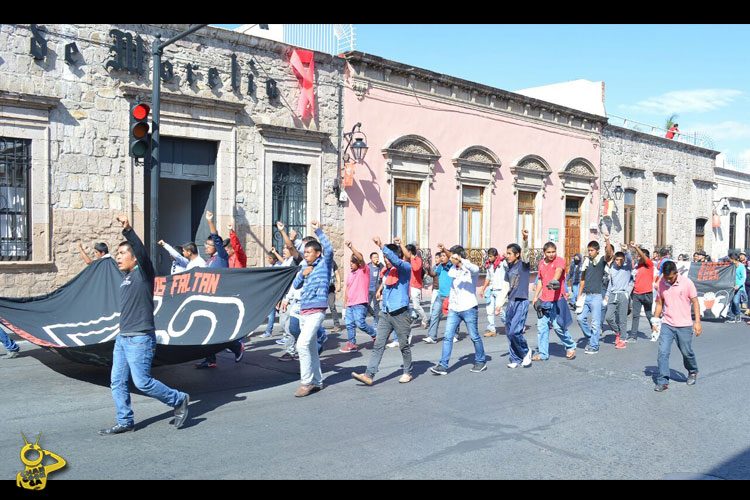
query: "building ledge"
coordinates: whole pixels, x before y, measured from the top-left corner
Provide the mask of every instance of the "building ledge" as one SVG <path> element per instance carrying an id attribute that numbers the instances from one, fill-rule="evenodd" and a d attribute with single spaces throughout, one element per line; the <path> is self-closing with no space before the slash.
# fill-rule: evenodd
<path id="1" fill-rule="evenodd" d="M 46 110 L 50 110 L 58 106 L 60 102 L 60 98 L 27 94 L 23 93 L 4 91 L 0 90 L 0 107 L 5 106 L 12 106 L 20 108 L 26 108 Z"/>
<path id="2" fill-rule="evenodd" d="M 245 110 L 246 103 L 226 101 L 227 100 L 195 96 L 185 94 L 166 92 L 163 89 L 160 93 L 160 100 L 163 103 L 210 109 L 217 109 L 237 113 Z M 128 85 L 123 85 L 120 88 L 124 97 L 135 97 L 141 95 L 147 94 L 150 100 L 152 92 L 151 88 Z"/>
<path id="3" fill-rule="evenodd" d="M 0 260 L 0 269 L 4 272 L 12 272 L 16 270 L 21 271 L 28 271 L 49 272 L 56 271 L 56 267 L 53 261 L 4 261 Z"/>
<path id="4" fill-rule="evenodd" d="M 264 136 L 270 137 L 293 138 L 310 141 L 321 142 L 330 138 L 330 133 L 314 130 L 302 129 L 268 124 L 256 123 L 256 129 Z"/>

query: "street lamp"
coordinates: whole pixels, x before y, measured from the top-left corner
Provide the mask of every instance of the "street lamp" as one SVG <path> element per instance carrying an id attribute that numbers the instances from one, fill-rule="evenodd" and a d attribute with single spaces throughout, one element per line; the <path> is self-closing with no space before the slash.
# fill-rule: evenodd
<path id="1" fill-rule="evenodd" d="M 361 123 L 359 122 L 354 125 L 351 132 L 342 134 L 347 141 L 347 145 L 344 151 L 344 163 L 349 162 L 350 158 L 347 152 L 350 148 L 356 162 L 357 163 L 361 163 L 368 150 L 368 147 L 365 141 L 366 135 L 361 130 Z M 354 138 L 354 134 L 361 134 L 358 137 Z"/>
<path id="2" fill-rule="evenodd" d="M 603 182 L 605 193 L 607 199 L 622 200 L 624 193 L 623 187 L 620 183 L 620 175 L 618 174 L 609 180 Z M 617 182 L 612 191 L 610 191 L 611 185 Z"/>

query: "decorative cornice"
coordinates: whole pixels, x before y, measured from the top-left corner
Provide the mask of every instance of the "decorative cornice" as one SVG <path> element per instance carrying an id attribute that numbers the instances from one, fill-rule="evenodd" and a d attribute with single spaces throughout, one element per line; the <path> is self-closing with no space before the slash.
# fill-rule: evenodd
<path id="1" fill-rule="evenodd" d="M 504 90 L 392 61 L 357 51 L 341 54 L 347 60 L 352 68 L 352 78 L 368 81 L 374 86 L 379 86 L 393 90 L 400 89 L 411 94 L 417 93 L 432 98 L 450 101 L 457 101 L 463 104 L 508 115 L 537 121 L 566 128 L 572 128 L 588 134 L 600 134 L 607 118 Z M 382 79 L 368 77 L 365 73 L 365 67 L 383 72 Z M 436 90 L 438 85 L 443 85 L 450 95 L 441 95 Z M 401 75 L 405 81 L 402 86 L 394 82 L 394 75 Z M 416 89 L 415 80 L 423 81 L 425 90 Z M 572 120 L 580 120 L 580 125 L 574 126 Z M 557 120 L 561 115 L 567 118 L 562 122 Z M 513 106 L 519 104 L 521 109 L 516 111 Z M 466 98 L 460 98 L 458 94 L 466 94 Z M 547 119 L 546 114 L 552 115 Z M 590 125 L 590 129 L 584 127 Z"/>
<path id="2" fill-rule="evenodd" d="M 657 136 L 647 133 L 621 127 L 605 123 L 602 134 L 609 131 L 622 135 L 629 135 L 644 139 L 650 140 L 660 146 L 668 146 L 675 149 L 681 149 L 700 154 L 715 159 L 720 152 L 713 150 Z"/>
<path id="3" fill-rule="evenodd" d="M 293 138 L 315 142 L 322 142 L 330 138 L 330 134 L 326 132 L 289 127 L 258 123 L 255 126 L 259 133 L 264 136 L 267 137 Z"/>
<path id="4" fill-rule="evenodd" d="M 671 172 L 654 170 L 653 172 L 654 176 L 658 176 L 675 178 L 676 174 Z"/>
<path id="5" fill-rule="evenodd" d="M 28 109 L 33 109 L 50 110 L 58 106 L 61 100 L 60 98 L 47 96 L 43 96 L 0 90 L 0 106 L 10 106 Z"/>
<path id="6" fill-rule="evenodd" d="M 228 101 L 219 99 L 195 96 L 184 94 L 168 92 L 162 90 L 160 94 L 160 99 L 162 103 L 195 107 L 210 109 L 217 109 L 237 113 L 245 110 L 246 103 Z M 126 85 L 121 85 L 120 89 L 124 97 L 134 97 L 145 94 L 150 97 L 152 92 L 151 88 Z"/>

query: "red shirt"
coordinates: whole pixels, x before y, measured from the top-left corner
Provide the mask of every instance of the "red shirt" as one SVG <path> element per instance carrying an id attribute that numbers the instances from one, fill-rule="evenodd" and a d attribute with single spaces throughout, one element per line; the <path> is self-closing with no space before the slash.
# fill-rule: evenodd
<path id="1" fill-rule="evenodd" d="M 637 265 L 635 281 L 633 293 L 638 294 L 643 294 L 652 293 L 653 291 L 654 264 L 652 260 L 647 258 Z"/>
<path id="2" fill-rule="evenodd" d="M 543 301 L 556 302 L 564 291 L 565 275 L 565 262 L 561 257 L 557 257 L 550 263 L 545 259 L 543 259 L 539 262 L 538 273 L 542 286 L 542 292 L 540 298 Z M 555 273 L 557 269 L 562 269 L 562 273 L 559 279 L 561 285 L 559 289 L 553 290 L 547 288 L 547 284 L 555 278 Z"/>
<path id="3" fill-rule="evenodd" d="M 423 289 L 423 283 L 422 273 L 423 261 L 419 256 L 413 255 L 410 262 L 412 270 L 412 276 L 410 282 L 410 286 L 413 288 Z"/>
<path id="4" fill-rule="evenodd" d="M 672 126 L 667 132 L 665 137 L 669 139 L 673 139 L 676 132 L 679 132 L 679 130 L 676 126 Z"/>
<path id="5" fill-rule="evenodd" d="M 247 258 L 243 248 L 235 231 L 231 229 L 230 234 L 230 239 L 231 245 L 234 251 L 234 255 L 229 258 L 229 268 L 246 268 Z"/>

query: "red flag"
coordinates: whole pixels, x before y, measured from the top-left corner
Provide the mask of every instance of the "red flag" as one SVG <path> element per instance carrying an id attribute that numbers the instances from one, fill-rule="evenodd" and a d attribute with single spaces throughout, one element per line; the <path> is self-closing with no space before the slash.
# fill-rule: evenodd
<path id="1" fill-rule="evenodd" d="M 295 75 L 298 79 L 301 91 L 298 103 L 297 113 L 304 119 L 311 116 L 315 118 L 314 73 L 314 51 L 299 49 L 293 49 L 290 62 Z"/>
<path id="2" fill-rule="evenodd" d="M 353 179 L 355 172 L 355 163 L 346 163 L 344 167 L 343 186 L 346 187 L 351 187 L 353 184 Z"/>

